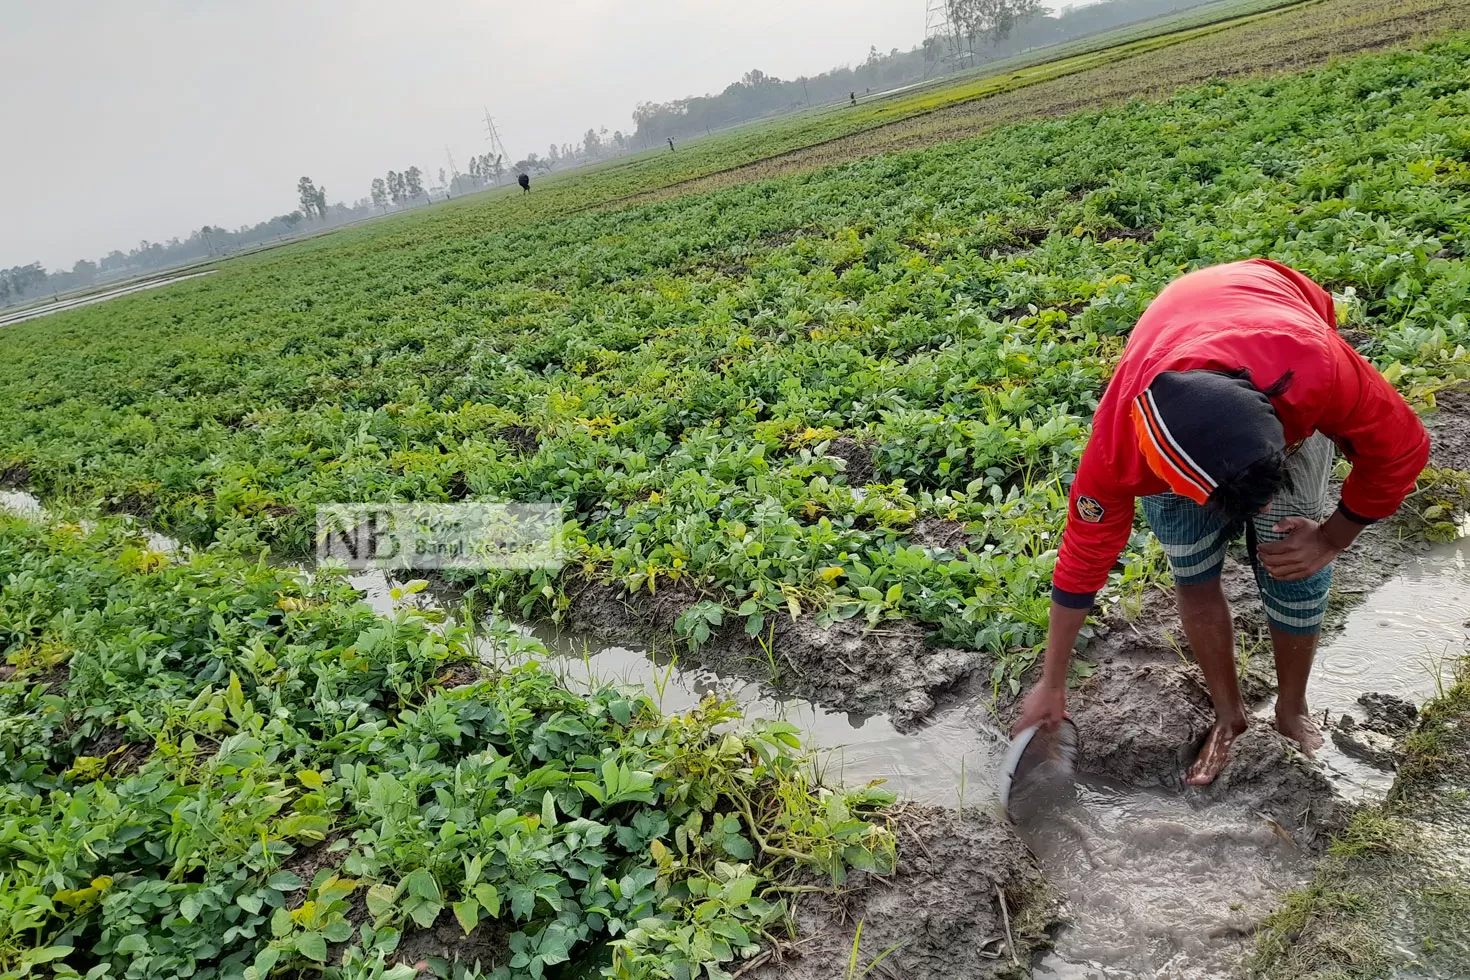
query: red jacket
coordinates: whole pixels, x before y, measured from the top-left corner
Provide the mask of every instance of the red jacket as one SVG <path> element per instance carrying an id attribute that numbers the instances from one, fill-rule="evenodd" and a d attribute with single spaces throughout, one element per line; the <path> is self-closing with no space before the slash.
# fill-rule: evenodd
<path id="1" fill-rule="evenodd" d="M 1130 535 L 1136 497 L 1166 492 L 1170 487 L 1152 471 L 1139 444 L 1129 405 L 1163 371 L 1248 369 L 1257 386 L 1265 389 L 1290 369 L 1295 377 L 1285 394 L 1272 400 L 1289 446 L 1319 430 L 1332 439 L 1354 465 L 1342 492 L 1341 511 L 1361 524 L 1392 515 L 1413 487 L 1428 458 L 1429 440 L 1416 414 L 1379 372 L 1337 335 L 1332 296 L 1302 274 L 1271 261 L 1258 259 L 1206 268 L 1181 277 L 1163 290 L 1136 324 L 1093 420 L 1093 431 L 1072 486 L 1070 506 L 1054 576 L 1054 598 L 1067 605 L 1084 608 L 1103 585 Z"/>

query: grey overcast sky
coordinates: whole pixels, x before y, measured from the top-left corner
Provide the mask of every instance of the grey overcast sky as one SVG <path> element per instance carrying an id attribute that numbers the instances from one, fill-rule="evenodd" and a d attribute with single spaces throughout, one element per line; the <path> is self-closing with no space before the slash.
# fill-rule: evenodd
<path id="1" fill-rule="evenodd" d="M 753 68 L 789 78 L 864 59 L 870 46 L 910 48 L 923 37 L 926 0 L 435 0 L 425 3 L 375 0 L 0 0 L 0 188 L 0 268 L 39 260 L 50 268 L 186 233 L 206 223 L 235 227 L 294 209 L 296 180 L 312 176 L 333 201 L 366 197 L 373 176 L 415 165 L 436 175 L 449 144 L 461 169 L 470 153 L 486 150 L 481 107 L 488 104 L 515 159 L 576 138 L 590 126 L 631 131 L 633 105 L 716 91 Z"/>

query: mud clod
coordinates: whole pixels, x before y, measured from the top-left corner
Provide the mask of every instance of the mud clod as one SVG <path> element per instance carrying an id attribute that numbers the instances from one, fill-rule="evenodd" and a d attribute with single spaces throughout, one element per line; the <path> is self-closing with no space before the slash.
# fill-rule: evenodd
<path id="1" fill-rule="evenodd" d="M 911 527 L 908 535 L 911 540 L 925 547 L 957 554 L 969 544 L 970 535 L 965 524 L 959 521 L 933 516 L 926 516 L 916 521 Z"/>
<path id="2" fill-rule="evenodd" d="M 496 967 L 505 965 L 510 957 L 507 928 L 500 920 L 484 920 L 467 935 L 447 908 L 439 916 L 433 925 L 426 929 L 408 928 L 393 956 L 396 962 L 414 967 L 421 976 L 443 975 L 432 971 L 431 959 L 439 959 L 468 966 L 478 964 L 487 975 Z"/>
<path id="3" fill-rule="evenodd" d="M 1099 670 L 1073 697 L 1070 710 L 1081 735 L 1081 771 L 1106 776 L 1138 787 L 1163 786 L 1175 788 L 1182 786 L 1182 775 L 1213 723 L 1213 709 L 1206 690 L 1195 669 L 1182 663 L 1113 664 Z"/>
<path id="4" fill-rule="evenodd" d="M 1344 715 L 1330 733 L 1333 744 L 1346 754 L 1376 767 L 1391 771 L 1396 768 L 1398 752 L 1396 740 L 1390 736 L 1364 726 L 1359 726 L 1351 716 Z"/>
<path id="5" fill-rule="evenodd" d="M 16 464 L 0 470 L 0 490 L 23 490 L 30 484 L 31 474 L 29 467 L 24 464 Z"/>
<path id="6" fill-rule="evenodd" d="M 894 948 L 869 977 L 900 977 L 904 980 L 970 980 L 1021 975 L 1033 951 L 1050 945 L 1046 931 L 1057 923 L 1058 906 L 1033 856 L 1009 826 L 973 808 L 961 812 L 907 805 L 895 812 L 900 854 L 899 869 L 889 877 L 857 873 L 838 894 L 802 895 L 794 908 L 800 942 L 747 975 L 762 980 L 841 980 L 845 977 L 857 923 L 863 923 L 858 963 L 860 973 L 886 949 Z"/>
<path id="7" fill-rule="evenodd" d="M 1258 722 L 1233 742 L 1226 768 L 1210 786 L 1190 788 L 1186 794 L 1203 802 L 1222 802 L 1271 819 L 1291 834 L 1298 844 L 1307 847 L 1324 840 L 1326 836 L 1345 825 L 1347 815 L 1332 785 L 1320 767 L 1302 754 L 1294 743 L 1268 726 Z"/>
<path id="8" fill-rule="evenodd" d="M 1375 693 L 1366 693 L 1356 700 L 1365 710 L 1367 718 L 1362 727 L 1395 738 L 1405 735 L 1413 726 L 1418 716 L 1418 709 L 1412 702 L 1391 694 Z"/>

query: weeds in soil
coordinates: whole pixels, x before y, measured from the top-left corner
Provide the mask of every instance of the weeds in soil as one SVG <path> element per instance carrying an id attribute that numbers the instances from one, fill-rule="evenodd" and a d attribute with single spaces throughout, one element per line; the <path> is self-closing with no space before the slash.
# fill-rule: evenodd
<path id="1" fill-rule="evenodd" d="M 767 629 L 765 635 L 755 637 L 762 654 L 762 658 L 751 658 L 764 666 L 768 684 L 774 689 L 779 689 L 782 679 L 782 671 L 776 659 L 773 622 Z"/>
<path id="2" fill-rule="evenodd" d="M 662 710 L 668 685 L 675 671 L 678 661 L 677 651 L 671 652 L 664 663 L 660 668 L 656 646 L 649 651 L 649 657 L 655 668 L 653 676 L 653 683 L 657 697 L 657 706 Z"/>
<path id="3" fill-rule="evenodd" d="M 866 977 L 885 959 L 892 953 L 901 947 L 903 943 L 893 943 L 882 951 L 863 968 L 859 971 L 860 943 L 864 922 L 860 919 L 857 924 L 844 975 L 844 980 L 861 980 Z"/>

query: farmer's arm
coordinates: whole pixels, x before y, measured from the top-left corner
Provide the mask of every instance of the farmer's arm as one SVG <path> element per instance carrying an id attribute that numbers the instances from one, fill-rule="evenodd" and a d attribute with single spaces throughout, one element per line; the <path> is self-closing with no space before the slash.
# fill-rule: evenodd
<path id="1" fill-rule="evenodd" d="M 1133 523 L 1134 497 L 1117 489 L 1108 475 L 1109 466 L 1102 446 L 1090 442 L 1072 487 L 1067 518 L 1054 575 L 1047 638 L 1042 676 L 1025 700 L 1016 725 L 1016 731 L 1040 723 L 1055 725 L 1065 714 L 1065 687 L 1072 650 L 1096 596 L 1129 538 Z"/>
<path id="2" fill-rule="evenodd" d="M 1394 514 L 1413 487 L 1429 456 L 1429 439 L 1415 412 L 1372 365 L 1342 342 L 1336 350 L 1336 380 L 1331 403 L 1320 422 L 1319 429 L 1334 441 L 1354 465 L 1343 489 L 1341 503 L 1328 520 L 1319 524 L 1305 518 L 1290 518 L 1277 525 L 1277 531 L 1289 534 L 1284 540 L 1260 546 L 1259 553 L 1266 570 L 1277 579 L 1288 581 L 1304 579 L 1327 565 L 1353 542 L 1366 525 Z"/>

